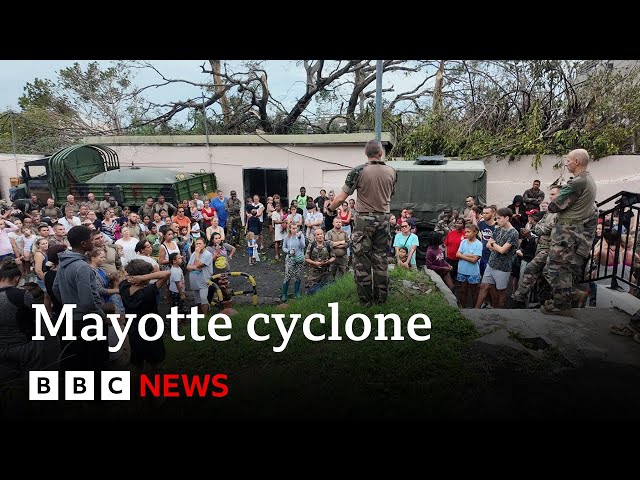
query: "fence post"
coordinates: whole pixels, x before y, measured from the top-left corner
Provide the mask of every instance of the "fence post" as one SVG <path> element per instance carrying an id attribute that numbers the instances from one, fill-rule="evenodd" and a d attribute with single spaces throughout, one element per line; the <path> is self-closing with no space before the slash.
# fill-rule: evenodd
<path id="1" fill-rule="evenodd" d="M 620 288 L 617 280 L 617 276 L 622 235 L 623 224 L 624 204 L 622 200 L 625 196 L 621 196 L 620 201 L 618 207 L 618 221 L 616 235 L 617 238 L 614 253 L 614 259 L 613 272 L 611 282 L 611 289 L 616 290 L 620 290 Z"/>

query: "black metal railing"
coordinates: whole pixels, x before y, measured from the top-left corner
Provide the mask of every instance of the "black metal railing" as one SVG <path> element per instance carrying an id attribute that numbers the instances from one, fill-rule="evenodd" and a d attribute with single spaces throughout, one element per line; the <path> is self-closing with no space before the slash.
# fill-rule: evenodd
<path id="1" fill-rule="evenodd" d="M 621 289 L 620 283 L 626 284 L 630 289 L 640 289 L 640 249 L 638 245 L 638 225 L 640 221 L 640 194 L 623 191 L 598 203 L 598 207 L 600 211 L 598 227 L 591 251 L 591 257 L 587 262 L 583 282 L 593 282 L 601 280 L 611 279 L 611 289 Z"/>

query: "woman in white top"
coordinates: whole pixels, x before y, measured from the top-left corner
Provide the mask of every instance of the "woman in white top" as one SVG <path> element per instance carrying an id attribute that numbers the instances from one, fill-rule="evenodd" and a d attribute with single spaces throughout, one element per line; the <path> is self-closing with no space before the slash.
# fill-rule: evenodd
<path id="1" fill-rule="evenodd" d="M 287 235 L 286 228 L 286 220 L 282 220 L 282 208 L 279 202 L 275 202 L 275 210 L 271 213 L 271 218 L 274 229 L 274 239 L 275 259 L 279 261 L 280 255 L 279 253 L 282 242 Z"/>
<path id="2" fill-rule="evenodd" d="M 172 267 L 169 263 L 169 255 L 172 253 L 179 253 L 179 248 L 176 242 L 173 241 L 174 233 L 172 229 L 167 229 L 165 233 L 163 242 L 160 247 L 159 252 L 158 262 L 161 270 L 168 270 Z"/>
<path id="3" fill-rule="evenodd" d="M 129 261 L 133 259 L 136 255 L 135 248 L 139 240 L 130 236 L 130 232 L 128 227 L 125 225 L 120 228 L 121 238 L 114 243 L 117 245 L 121 245 L 123 249 L 124 254 L 122 260 L 122 266 L 125 267 Z"/>
<path id="4" fill-rule="evenodd" d="M 136 259 L 140 259 L 148 263 L 153 266 L 153 271 L 155 272 L 160 271 L 159 264 L 155 259 L 151 257 L 151 253 L 153 249 L 152 245 L 149 241 L 145 239 L 138 242 L 135 248 L 136 254 Z M 155 280 L 150 280 L 150 283 L 155 283 Z"/>

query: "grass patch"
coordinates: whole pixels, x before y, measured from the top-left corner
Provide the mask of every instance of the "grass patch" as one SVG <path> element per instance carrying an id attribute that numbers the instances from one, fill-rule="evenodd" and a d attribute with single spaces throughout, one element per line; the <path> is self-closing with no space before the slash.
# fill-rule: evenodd
<path id="1" fill-rule="evenodd" d="M 166 340 L 167 358 L 161 367 L 164 372 L 229 374 L 229 395 L 222 399 L 192 399 L 171 401 L 165 410 L 179 416 L 208 416 L 229 418 L 266 417 L 423 417 L 460 416 L 478 380 L 462 359 L 461 353 L 467 343 L 478 337 L 475 328 L 456 308 L 450 307 L 424 273 L 396 270 L 391 272 L 390 297 L 384 306 L 361 307 L 358 301 L 353 276 L 346 276 L 314 295 L 290 302 L 289 308 L 239 306 L 234 317 L 231 339 L 225 342 L 215 342 L 209 338 L 203 342 Z M 281 345 L 282 339 L 274 321 L 257 323 L 257 333 L 272 336 L 265 342 L 254 341 L 247 335 L 247 321 L 255 313 L 285 313 L 285 325 L 290 326 L 290 314 L 301 314 L 285 351 L 276 354 L 272 347 Z M 309 314 L 318 313 L 325 315 L 326 323 L 312 322 L 312 334 L 331 334 L 331 311 L 326 304 L 338 301 L 341 341 L 311 341 L 303 335 L 302 322 Z M 378 326 L 374 314 L 396 313 L 401 318 L 403 341 L 374 341 Z M 347 338 L 344 329 L 345 320 L 354 313 L 363 313 L 371 319 L 372 329 L 366 340 L 356 342 Z M 415 312 L 428 315 L 432 324 L 430 341 L 413 341 L 406 333 L 407 321 Z M 363 323 L 358 320 L 354 323 L 354 334 L 363 333 Z M 391 337 L 393 329 L 389 324 L 386 334 Z M 206 329 L 204 320 L 199 331 Z"/>

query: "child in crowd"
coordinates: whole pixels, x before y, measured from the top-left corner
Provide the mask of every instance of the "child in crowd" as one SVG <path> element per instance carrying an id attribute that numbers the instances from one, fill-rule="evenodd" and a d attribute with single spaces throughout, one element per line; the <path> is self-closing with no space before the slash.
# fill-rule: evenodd
<path id="1" fill-rule="evenodd" d="M 246 234 L 247 248 L 247 254 L 249 258 L 249 265 L 253 265 L 257 259 L 256 260 L 257 254 L 257 241 L 255 240 L 255 236 L 254 232 L 250 231 Z M 254 217 L 250 217 L 253 218 L 258 218 Z"/>
<path id="2" fill-rule="evenodd" d="M 124 367 L 128 364 L 129 355 L 128 354 L 129 349 L 128 342 L 128 334 L 125 341 L 119 350 L 115 352 L 109 352 L 109 359 L 108 364 L 109 368 Z M 125 321 L 124 310 L 120 313 L 114 304 L 109 302 L 102 305 L 102 309 L 104 313 L 108 315 L 113 314 L 119 314 L 119 322 L 122 329 Z M 119 339 L 111 322 L 109 322 L 107 330 L 107 338 L 109 347 L 115 347 L 118 345 Z M 124 354 L 126 350 L 127 355 Z"/>
<path id="3" fill-rule="evenodd" d="M 473 301 L 471 308 L 475 306 L 478 295 L 479 284 L 481 280 L 479 261 L 482 255 L 482 251 L 483 247 L 482 243 L 478 238 L 478 227 L 474 224 L 468 224 L 465 228 L 465 239 L 463 239 L 455 256 L 459 259 L 458 266 L 457 280 L 461 283 L 461 287 L 459 297 L 459 301 L 463 308 L 467 308 L 467 303 L 468 291 L 471 291 Z"/>
<path id="4" fill-rule="evenodd" d="M 441 233 L 433 231 L 435 232 L 428 232 L 427 243 L 428 247 L 426 255 L 426 266 L 440 275 L 445 283 L 451 291 L 453 291 L 454 285 L 450 273 L 453 267 L 444 260 L 444 253 L 441 247 L 443 237 Z"/>
<path id="5" fill-rule="evenodd" d="M 181 313 L 185 313 L 184 305 L 184 301 L 186 297 L 185 292 L 185 283 L 183 269 L 182 271 L 183 257 L 178 253 L 171 253 L 169 256 L 169 260 L 171 267 L 169 289 L 171 297 L 171 307 L 178 307 L 178 311 Z"/>
<path id="6" fill-rule="evenodd" d="M 125 276 L 124 271 L 117 271 L 110 273 L 107 277 L 109 284 L 109 289 L 119 289 L 120 283 L 124 280 Z M 125 309 L 121 297 L 119 293 L 114 293 L 109 296 L 108 302 L 114 305 L 116 309 L 116 313 L 125 314 Z"/>
<path id="7" fill-rule="evenodd" d="M 114 245 L 116 249 L 116 255 L 122 260 L 124 257 L 124 249 L 122 245 L 118 244 L 114 244 Z"/>
<path id="8" fill-rule="evenodd" d="M 407 247 L 403 246 L 398 248 L 398 251 L 397 264 L 399 267 L 403 267 L 405 262 L 406 262 L 408 255 L 408 251 Z"/>
<path id="9" fill-rule="evenodd" d="M 252 209 L 249 217 L 246 224 L 245 229 L 245 234 L 251 231 L 256 239 L 261 236 L 262 224 L 257 216 L 257 209 Z"/>

